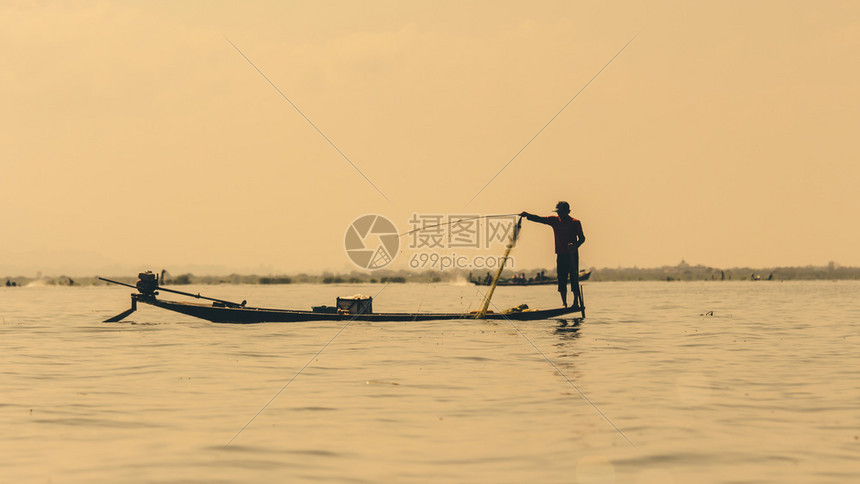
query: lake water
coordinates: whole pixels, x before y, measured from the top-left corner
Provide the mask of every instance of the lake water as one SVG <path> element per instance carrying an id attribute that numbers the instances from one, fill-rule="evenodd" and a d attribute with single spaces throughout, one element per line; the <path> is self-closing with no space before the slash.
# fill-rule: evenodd
<path id="1" fill-rule="evenodd" d="M 205 322 L 144 305 L 122 323 L 100 322 L 128 307 L 130 289 L 120 287 L 44 287 L 0 288 L 0 482 L 451 482 L 523 483 L 860 482 L 860 282 L 736 282 L 586 283 L 586 320 L 522 322 L 448 321 L 417 323 L 324 323 L 224 325 Z M 463 284 L 213 286 L 182 289 L 228 300 L 248 300 L 249 305 L 303 309 L 357 293 L 375 295 L 375 311 L 456 311 L 478 307 L 477 288 Z M 553 286 L 497 289 L 494 301 L 501 308 L 526 303 L 534 309 L 559 306 Z"/>

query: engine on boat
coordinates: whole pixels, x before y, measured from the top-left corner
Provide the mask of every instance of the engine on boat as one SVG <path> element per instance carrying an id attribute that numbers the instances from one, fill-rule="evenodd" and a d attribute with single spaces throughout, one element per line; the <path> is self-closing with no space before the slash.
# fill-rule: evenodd
<path id="1" fill-rule="evenodd" d="M 139 278 L 136 284 L 136 288 L 143 294 L 147 296 L 153 296 L 158 288 L 158 276 L 150 271 L 139 273 Z"/>

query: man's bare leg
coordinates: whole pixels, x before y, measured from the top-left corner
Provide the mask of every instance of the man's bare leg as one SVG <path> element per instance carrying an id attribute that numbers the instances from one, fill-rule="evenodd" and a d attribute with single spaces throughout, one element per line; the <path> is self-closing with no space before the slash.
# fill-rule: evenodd
<path id="1" fill-rule="evenodd" d="M 566 289 L 564 292 L 560 291 L 558 292 L 560 293 L 563 305 L 563 307 L 567 308 L 568 307 L 567 302 L 567 294 Z"/>
<path id="2" fill-rule="evenodd" d="M 571 272 L 570 276 L 571 282 L 571 291 L 574 297 L 574 307 L 582 307 L 581 295 L 579 281 L 579 258 L 577 252 L 571 252 Z"/>
<path id="3" fill-rule="evenodd" d="M 574 298 L 574 302 L 573 303 L 574 307 L 582 308 L 582 302 L 580 288 L 578 281 L 572 284 L 571 287 Z"/>

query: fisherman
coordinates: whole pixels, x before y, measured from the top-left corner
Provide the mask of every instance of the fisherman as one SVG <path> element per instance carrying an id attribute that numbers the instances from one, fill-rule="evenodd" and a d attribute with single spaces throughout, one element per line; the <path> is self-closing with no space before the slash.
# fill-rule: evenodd
<path id="1" fill-rule="evenodd" d="M 520 215 L 531 221 L 548 225 L 553 228 L 557 258 L 558 290 L 561 296 L 563 306 L 567 308 L 567 282 L 569 277 L 574 298 L 573 307 L 582 307 L 582 302 L 579 284 L 579 263 L 578 248 L 586 241 L 580 221 L 571 217 L 569 203 L 565 201 L 559 201 L 556 206 L 555 211 L 558 215 L 545 217 L 534 215 L 524 211 Z"/>

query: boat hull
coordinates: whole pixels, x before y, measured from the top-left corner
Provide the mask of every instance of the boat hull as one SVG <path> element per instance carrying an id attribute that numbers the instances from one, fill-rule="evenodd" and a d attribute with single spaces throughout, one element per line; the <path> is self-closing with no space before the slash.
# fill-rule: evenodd
<path id="1" fill-rule="evenodd" d="M 420 321 L 474 319 L 476 314 L 448 313 L 378 313 L 356 314 L 328 313 L 309 311 L 242 307 L 221 307 L 217 305 L 211 305 L 163 300 L 152 297 L 136 297 L 137 301 L 168 310 L 217 323 L 247 324 L 268 322 L 275 323 L 291 323 L 321 321 L 355 321 L 378 322 Z M 545 310 L 529 310 L 506 313 L 488 313 L 484 319 L 521 321 L 542 320 L 568 316 L 574 313 L 581 313 L 584 318 L 584 307 L 571 307 Z"/>

